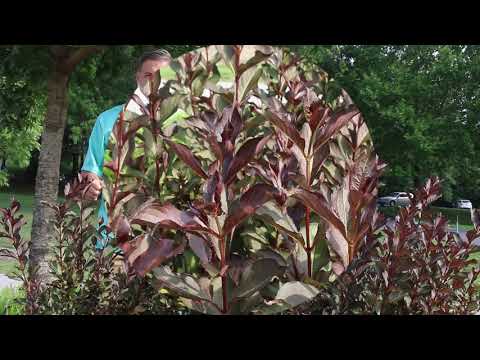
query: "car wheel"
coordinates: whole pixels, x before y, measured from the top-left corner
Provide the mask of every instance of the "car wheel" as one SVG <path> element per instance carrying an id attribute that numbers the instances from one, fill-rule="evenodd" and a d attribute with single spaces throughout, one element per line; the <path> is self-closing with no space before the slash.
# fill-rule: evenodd
<path id="1" fill-rule="evenodd" d="M 395 201 L 391 201 L 390 203 L 390 207 L 391 205 L 392 207 L 395 206 Z"/>

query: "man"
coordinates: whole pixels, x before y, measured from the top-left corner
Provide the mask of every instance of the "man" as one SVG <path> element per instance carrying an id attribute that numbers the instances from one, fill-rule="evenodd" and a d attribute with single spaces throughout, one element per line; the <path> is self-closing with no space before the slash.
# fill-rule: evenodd
<path id="1" fill-rule="evenodd" d="M 91 184 L 85 196 L 87 200 L 96 201 L 100 195 L 104 184 L 102 180 L 104 159 L 104 154 L 109 142 L 110 134 L 120 113 L 124 108 L 129 111 L 140 115 L 144 114 L 149 102 L 150 89 L 150 85 L 149 81 L 153 74 L 161 68 L 169 65 L 172 59 L 169 53 L 165 50 L 156 50 L 146 53 L 138 59 L 136 70 L 136 77 L 137 87 L 131 100 L 125 105 L 119 105 L 100 114 L 96 121 L 89 140 L 89 145 L 83 166 L 81 170 L 82 180 L 86 181 Z M 108 214 L 105 203 L 102 198 L 100 200 L 99 215 L 103 220 L 104 225 L 108 223 Z M 108 244 L 109 239 L 104 235 L 101 241 L 97 241 L 97 249 L 104 249 Z M 168 121 L 176 121 L 186 117 L 185 113 L 179 110 Z"/>

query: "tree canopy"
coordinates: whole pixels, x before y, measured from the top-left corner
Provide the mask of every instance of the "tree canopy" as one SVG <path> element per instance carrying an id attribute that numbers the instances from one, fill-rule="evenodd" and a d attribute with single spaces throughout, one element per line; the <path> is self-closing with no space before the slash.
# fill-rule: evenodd
<path id="1" fill-rule="evenodd" d="M 443 180 L 444 198 L 449 201 L 457 197 L 466 197 L 478 202 L 480 198 L 477 190 L 480 184 L 480 160 L 477 155 L 479 148 L 479 90 L 475 80 L 479 78 L 480 46 L 447 45 L 437 46 L 367 46 L 344 45 L 338 46 L 303 46 L 297 49 L 312 61 L 320 65 L 347 90 L 364 114 L 378 152 L 390 166 L 383 180 L 386 186 L 383 191 L 400 191 L 418 185 L 430 175 L 437 175 Z"/>
<path id="2" fill-rule="evenodd" d="M 400 191 L 414 187 L 431 175 L 438 175 L 443 180 L 444 198 L 449 201 L 457 197 L 471 198 L 475 203 L 480 201 L 478 190 L 480 183 L 480 160 L 476 155 L 480 147 L 479 130 L 480 91 L 475 80 L 480 78 L 480 46 L 467 45 L 414 45 L 300 45 L 291 48 L 327 71 L 339 85 L 347 90 L 366 118 L 377 152 L 390 165 L 382 180 L 384 184 L 383 192 Z M 38 147 L 42 123 L 46 108 L 46 75 L 49 70 L 50 55 L 46 46 L 2 46 L 0 51 L 0 186 L 6 184 L 6 171 L 27 166 L 31 159 L 31 155 Z M 146 46 L 112 46 L 82 62 L 72 75 L 69 85 L 69 104 L 62 172 L 70 173 L 79 167 L 90 131 L 97 116 L 109 108 L 125 101 L 125 97 L 134 89 L 133 66 L 135 59 L 148 48 L 163 47 L 170 51 L 174 57 L 193 49 L 195 45 L 150 45 Z"/>

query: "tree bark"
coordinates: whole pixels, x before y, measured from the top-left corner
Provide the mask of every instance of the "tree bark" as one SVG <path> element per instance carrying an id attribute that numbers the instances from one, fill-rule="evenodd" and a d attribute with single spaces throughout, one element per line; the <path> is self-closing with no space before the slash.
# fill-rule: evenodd
<path id="1" fill-rule="evenodd" d="M 53 54 L 53 66 L 48 85 L 48 91 L 47 110 L 41 142 L 41 146 L 35 185 L 34 208 L 31 238 L 30 259 L 29 271 L 31 275 L 42 283 L 50 279 L 48 262 L 53 248 L 52 243 L 54 236 L 54 229 L 53 225 L 54 213 L 45 203 L 56 203 L 58 194 L 59 176 L 63 140 L 68 108 L 68 84 L 71 73 L 79 62 L 100 49 L 94 47 L 82 48 L 72 52 L 71 48 L 67 46 L 50 46 Z"/>

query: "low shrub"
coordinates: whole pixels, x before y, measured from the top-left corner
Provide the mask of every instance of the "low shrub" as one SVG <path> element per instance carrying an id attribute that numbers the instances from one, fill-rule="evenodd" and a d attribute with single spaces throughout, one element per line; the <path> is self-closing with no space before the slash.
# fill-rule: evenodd
<path id="1" fill-rule="evenodd" d="M 429 203 L 440 196 L 440 187 L 438 179 L 429 179 L 425 187 L 416 192 L 415 200 L 412 205 L 400 210 L 394 225 L 366 238 L 357 256 L 344 273 L 335 281 L 324 288 L 314 302 L 311 309 L 312 313 L 331 314 L 473 314 L 480 311 L 480 293 L 476 284 L 480 271 L 479 262 L 476 255 L 480 250 L 472 241 L 480 237 L 480 221 L 476 220 L 475 228 L 466 233 L 466 240 L 448 231 L 448 220 L 445 216 L 437 215 L 432 216 L 432 211 L 426 208 Z"/>
<path id="2" fill-rule="evenodd" d="M 104 227 L 96 228 L 91 220 L 95 209 L 91 206 L 84 206 L 81 194 L 86 185 L 77 181 L 71 186 L 67 186 L 65 193 L 66 201 L 51 206 L 55 211 L 55 229 L 56 233 L 53 256 L 50 260 L 50 280 L 41 286 L 35 281 L 35 275 L 27 272 L 29 260 L 28 255 L 29 245 L 19 236 L 21 227 L 26 225 L 19 214 L 20 204 L 14 200 L 9 208 L 1 209 L 3 215 L 0 224 L 8 231 L 0 235 L 10 240 L 13 250 L 3 249 L 1 254 L 17 260 L 17 276 L 22 282 L 24 290 L 17 296 L 7 291 L 6 305 L 2 306 L 6 314 L 98 315 L 107 314 L 175 314 L 188 312 L 180 305 L 176 305 L 176 300 L 167 294 L 159 293 L 152 285 L 148 278 L 133 278 L 121 271 L 116 271 L 114 264 L 117 254 L 113 249 L 97 250 L 95 245 Z"/>

